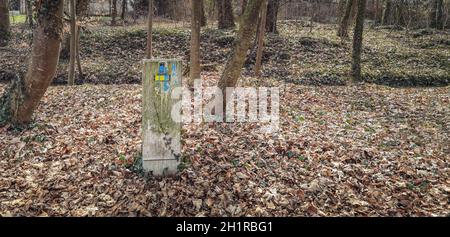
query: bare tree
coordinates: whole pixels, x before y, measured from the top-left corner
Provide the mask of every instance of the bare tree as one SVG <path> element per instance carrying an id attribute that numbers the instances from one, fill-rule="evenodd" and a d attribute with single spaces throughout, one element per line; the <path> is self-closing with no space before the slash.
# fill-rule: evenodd
<path id="1" fill-rule="evenodd" d="M 252 44 L 252 40 L 256 32 L 257 26 L 257 21 L 255 21 L 258 17 L 263 1 L 264 0 L 248 0 L 248 4 L 247 6 L 241 22 L 231 57 L 227 62 L 224 69 L 223 73 L 219 81 L 218 86 L 222 91 L 225 99 L 226 97 L 226 87 L 233 87 L 236 85 L 241 73 L 248 51 Z M 226 105 L 226 101 L 224 99 L 224 109 Z"/>
<path id="2" fill-rule="evenodd" d="M 192 0 L 191 3 L 192 14 L 191 19 L 191 29 L 190 52 L 190 80 L 189 84 L 192 85 L 195 79 L 200 79 L 201 70 L 200 65 L 200 40 L 201 22 L 202 8 L 201 4 L 201 0 Z"/>
<path id="3" fill-rule="evenodd" d="M 364 22 L 365 16 L 366 0 L 356 0 L 358 5 L 357 9 L 356 20 L 354 31 L 353 42 L 352 65 L 352 77 L 354 82 L 358 82 L 361 81 L 361 58 L 363 38 Z"/>
<path id="4" fill-rule="evenodd" d="M 15 79 L 0 99 L 0 124 L 11 122 L 15 124 L 24 124 L 32 121 L 32 116 L 40 101 L 54 77 L 56 72 L 60 50 L 61 37 L 63 25 L 62 21 L 63 5 L 63 0 L 41 0 L 40 7 L 37 11 L 37 25 L 34 34 L 30 61 L 26 75 Z"/>

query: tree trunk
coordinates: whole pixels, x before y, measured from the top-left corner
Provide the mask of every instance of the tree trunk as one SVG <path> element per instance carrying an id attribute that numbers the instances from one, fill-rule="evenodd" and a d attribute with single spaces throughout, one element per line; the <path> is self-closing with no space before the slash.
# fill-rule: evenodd
<path id="1" fill-rule="evenodd" d="M 112 0 L 111 11 L 111 25 L 115 26 L 116 25 L 117 9 L 117 0 Z"/>
<path id="2" fill-rule="evenodd" d="M 255 74 L 257 78 L 261 77 L 261 71 L 262 61 L 264 42 L 264 38 L 266 30 L 264 29 L 266 29 L 265 24 L 266 26 L 267 12 L 268 4 L 268 0 L 263 0 L 263 4 L 261 9 L 260 22 L 258 38 L 258 46 L 256 58 L 255 67 Z"/>
<path id="3" fill-rule="evenodd" d="M 266 26 L 266 32 L 271 33 L 278 34 L 277 21 L 278 17 L 279 5 L 279 1 L 277 0 L 269 0 L 268 5 L 267 13 Z"/>
<path id="4" fill-rule="evenodd" d="M 384 3 L 384 8 L 382 16 L 381 24 L 384 25 L 388 25 L 392 24 L 392 19 L 391 21 L 392 15 L 392 4 L 391 0 L 385 0 Z"/>
<path id="5" fill-rule="evenodd" d="M 69 5 L 70 13 L 70 59 L 69 66 L 68 81 L 68 85 L 71 86 L 75 84 L 75 73 L 76 53 L 76 4 L 76 0 L 70 0 L 70 7 Z"/>
<path id="6" fill-rule="evenodd" d="M 79 76 L 82 79 L 84 79 L 84 76 L 81 64 L 80 47 L 80 39 L 81 27 L 79 26 L 77 26 L 76 37 L 76 58 L 78 70 Z"/>
<path id="7" fill-rule="evenodd" d="M 0 100 L 0 124 L 11 122 L 18 125 L 27 123 L 32 120 L 32 115 L 55 75 L 59 58 L 62 28 L 63 28 L 62 16 L 63 10 L 63 0 L 42 0 L 40 8 L 37 13 L 37 26 L 34 33 L 31 56 L 27 72 L 24 78 L 19 78 L 13 81 L 11 86 L 4 94 Z"/>
<path id="8" fill-rule="evenodd" d="M 235 87 L 240 76 L 248 51 L 252 44 L 252 39 L 256 33 L 257 23 L 256 18 L 257 20 L 262 4 L 263 0 L 248 0 L 248 4 L 245 12 L 242 19 L 237 36 L 231 58 L 227 62 L 222 75 L 219 81 L 218 86 L 222 90 L 224 97 L 224 108 L 226 112 L 225 106 L 226 90 L 227 87 Z"/>
<path id="9" fill-rule="evenodd" d="M 153 0 L 149 0 L 149 4 L 147 29 L 147 46 L 146 55 L 147 59 L 151 59 L 152 57 L 152 34 L 153 16 Z"/>
<path id="10" fill-rule="evenodd" d="M 10 28 L 9 9 L 8 0 L 0 0 L 0 47 L 3 47 L 7 45 L 10 37 Z"/>
<path id="11" fill-rule="evenodd" d="M 192 14 L 191 19 L 191 30 L 190 53 L 190 80 L 189 85 L 193 85 L 194 80 L 200 79 L 201 68 L 200 67 L 200 41 L 201 19 L 202 9 L 201 4 L 199 0 L 192 0 L 191 3 Z"/>
<path id="12" fill-rule="evenodd" d="M 122 0 L 122 9 L 121 16 L 121 20 L 125 20 L 127 9 L 127 0 Z"/>
<path id="13" fill-rule="evenodd" d="M 341 19 L 339 26 L 338 33 L 337 35 L 342 38 L 348 38 L 348 27 L 349 25 L 352 8 L 353 5 L 357 3 L 354 2 L 357 0 L 347 0 L 345 8 L 345 11 Z"/>
<path id="14" fill-rule="evenodd" d="M 231 0 L 216 0 L 217 4 L 218 12 L 218 28 L 221 29 L 225 29 L 234 28 L 235 26 L 233 12 L 232 4 Z"/>
<path id="15" fill-rule="evenodd" d="M 358 7 L 357 9 L 356 22 L 354 30 L 353 44 L 352 63 L 352 77 L 354 82 L 358 82 L 361 81 L 361 58 L 363 38 L 363 34 L 365 14 L 366 0 L 357 0 Z"/>

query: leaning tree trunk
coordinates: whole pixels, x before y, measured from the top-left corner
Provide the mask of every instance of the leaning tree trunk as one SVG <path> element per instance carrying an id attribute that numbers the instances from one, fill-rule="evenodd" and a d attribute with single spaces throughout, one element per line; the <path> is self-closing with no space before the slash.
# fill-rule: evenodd
<path id="1" fill-rule="evenodd" d="M 247 7 L 242 19 L 237 36 L 231 58 L 227 62 L 222 75 L 219 81 L 218 86 L 222 90 L 224 97 L 224 108 L 226 112 L 226 87 L 235 87 L 240 76 L 243 66 L 245 62 L 248 51 L 252 44 L 252 38 L 255 36 L 257 27 L 257 20 L 263 1 L 264 0 L 249 0 Z"/>
<path id="2" fill-rule="evenodd" d="M 363 36 L 364 22 L 365 14 L 366 0 L 356 0 L 358 5 L 356 20 L 354 31 L 353 42 L 352 65 L 352 77 L 354 82 L 358 82 L 361 81 L 361 58 L 362 48 Z"/>
<path id="3" fill-rule="evenodd" d="M 221 29 L 227 29 L 235 27 L 233 12 L 232 4 L 231 0 L 216 0 L 217 4 L 218 12 L 218 28 Z"/>
<path id="4" fill-rule="evenodd" d="M 8 43 L 10 36 L 10 28 L 9 9 L 8 0 L 0 0 L 0 47 L 6 46 Z"/>
<path id="5" fill-rule="evenodd" d="M 263 4 L 261 8 L 260 20 L 257 40 L 258 38 L 258 45 L 255 64 L 254 70 L 255 72 L 255 76 L 259 78 L 261 75 L 262 60 L 264 43 L 264 38 L 266 30 L 266 25 L 268 0 L 263 0 Z"/>
<path id="6" fill-rule="evenodd" d="M 266 32 L 271 33 L 278 34 L 277 21 L 278 17 L 279 5 L 279 1 L 277 0 L 269 0 L 268 5 L 266 20 Z"/>
<path id="7" fill-rule="evenodd" d="M 191 21 L 191 30 L 190 53 L 190 80 L 189 85 L 193 85 L 194 80 L 200 79 L 200 75 L 201 71 L 200 66 L 200 41 L 201 21 L 202 7 L 200 1 L 193 0 L 191 3 L 192 14 Z"/>
<path id="8" fill-rule="evenodd" d="M 24 124 L 32 121 L 32 115 L 55 75 L 59 58 L 61 38 L 63 24 L 62 20 L 63 8 L 63 0 L 42 0 L 37 13 L 37 26 L 34 33 L 31 55 L 26 75 L 13 81 L 9 89 L 5 92 L 0 100 L 0 124 L 11 122 L 15 124 Z"/>
<path id="9" fill-rule="evenodd" d="M 347 0 L 345 8 L 345 11 L 342 16 L 341 19 L 339 26 L 337 35 L 342 38 L 348 38 L 348 27 L 349 25 L 352 8 L 352 7 L 355 3 L 356 5 L 355 0 Z"/>

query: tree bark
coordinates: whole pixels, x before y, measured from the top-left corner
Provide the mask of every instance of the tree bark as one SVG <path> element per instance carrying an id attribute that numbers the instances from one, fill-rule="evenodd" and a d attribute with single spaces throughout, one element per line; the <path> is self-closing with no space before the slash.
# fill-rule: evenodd
<path id="1" fill-rule="evenodd" d="M 345 11 L 341 19 L 339 26 L 337 35 L 342 38 L 348 38 L 348 27 L 350 22 L 350 18 L 352 9 L 352 7 L 355 3 L 356 5 L 355 0 L 347 0 L 345 8 Z"/>
<path id="2" fill-rule="evenodd" d="M 200 79 L 201 70 L 200 65 L 200 42 L 201 20 L 202 9 L 201 4 L 201 0 L 192 0 L 191 3 L 192 14 L 191 19 L 191 29 L 190 52 L 190 80 L 189 85 L 193 85 L 194 80 Z"/>
<path id="3" fill-rule="evenodd" d="M 361 81 L 361 58 L 363 38 L 364 23 L 365 15 L 366 0 L 357 0 L 358 7 L 357 9 L 356 22 L 354 30 L 353 42 L 352 65 L 352 77 L 354 82 L 358 82 Z"/>
<path id="4" fill-rule="evenodd" d="M 279 1 L 277 0 L 269 0 L 268 5 L 267 13 L 266 26 L 266 32 L 271 33 L 278 34 L 277 21 L 278 17 L 279 5 Z"/>
<path id="5" fill-rule="evenodd" d="M 218 86 L 222 91 L 225 99 L 226 97 L 226 87 L 233 87 L 236 85 L 241 73 L 248 51 L 252 44 L 252 39 L 256 33 L 257 23 L 256 18 L 257 20 L 262 4 L 263 0 L 248 0 L 248 4 L 245 12 L 242 19 L 237 36 L 231 58 L 227 62 L 222 75 L 219 81 Z"/>
<path id="6" fill-rule="evenodd" d="M 235 26 L 232 4 L 231 0 L 216 0 L 217 4 L 218 12 L 218 28 L 221 29 L 225 29 L 234 28 Z"/>
<path id="7" fill-rule="evenodd" d="M 10 28 L 9 9 L 8 0 L 0 0 L 0 47 L 3 47 L 7 45 L 10 37 Z"/>
<path id="8" fill-rule="evenodd" d="M 148 0 L 149 4 L 147 28 L 147 44 L 146 55 L 147 59 L 151 59 L 152 57 L 152 34 L 153 16 L 153 0 Z"/>
<path id="9" fill-rule="evenodd" d="M 268 0 L 263 0 L 262 8 L 261 9 L 260 22 L 258 38 L 258 46 L 256 58 L 255 67 L 255 74 L 257 78 L 261 77 L 261 71 L 262 61 L 264 42 L 264 38 L 266 30 L 266 22 L 267 16 Z"/>
<path id="10" fill-rule="evenodd" d="M 40 8 L 37 13 L 37 26 L 34 33 L 31 56 L 27 72 L 25 76 L 13 81 L 10 87 L 4 94 L 0 100 L 0 124 L 11 122 L 18 125 L 28 123 L 32 120 L 32 115 L 55 75 L 59 58 L 62 28 L 63 28 L 62 16 L 63 10 L 63 0 L 42 0 Z"/>

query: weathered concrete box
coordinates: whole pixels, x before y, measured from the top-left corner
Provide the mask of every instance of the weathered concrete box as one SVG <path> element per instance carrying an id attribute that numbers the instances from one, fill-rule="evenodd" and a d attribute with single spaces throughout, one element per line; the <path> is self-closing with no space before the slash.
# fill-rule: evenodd
<path id="1" fill-rule="evenodd" d="M 149 59 L 143 61 L 143 106 L 142 129 L 142 151 L 143 167 L 146 172 L 149 172 L 156 176 L 171 175 L 176 173 L 180 162 L 181 148 L 180 139 L 181 123 L 174 121 L 171 115 L 173 105 L 181 101 L 182 99 L 180 94 L 176 99 L 172 99 L 172 91 L 176 88 L 182 86 L 182 61 L 177 59 Z"/>

